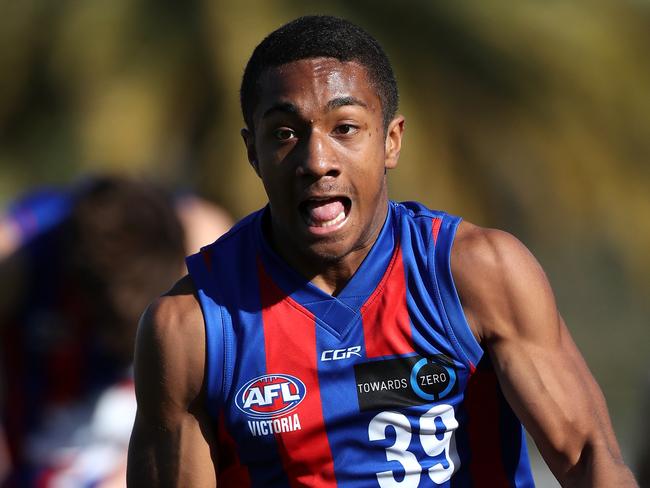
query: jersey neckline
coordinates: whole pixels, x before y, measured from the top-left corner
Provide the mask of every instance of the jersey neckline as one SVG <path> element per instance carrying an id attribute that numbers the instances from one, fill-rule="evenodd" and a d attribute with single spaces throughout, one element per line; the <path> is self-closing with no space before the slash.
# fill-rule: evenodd
<path id="1" fill-rule="evenodd" d="M 398 236 L 394 204 L 389 202 L 385 221 L 375 242 L 357 270 L 341 292 L 335 296 L 326 293 L 301 275 L 273 250 L 267 240 L 262 229 L 263 220 L 269 211 L 268 205 L 256 216 L 255 229 L 258 235 L 259 253 L 263 266 L 275 284 L 292 300 L 313 314 L 317 321 L 323 322 L 331 331 L 340 336 L 360 317 L 360 309 L 373 294 L 390 268 L 390 264 L 398 247 Z"/>

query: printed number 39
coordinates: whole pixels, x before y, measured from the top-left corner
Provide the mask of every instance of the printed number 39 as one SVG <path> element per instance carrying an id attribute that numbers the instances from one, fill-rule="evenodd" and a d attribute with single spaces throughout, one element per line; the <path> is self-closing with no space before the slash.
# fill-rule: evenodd
<path id="1" fill-rule="evenodd" d="M 420 442 L 425 453 L 432 458 L 427 470 L 429 476 L 434 483 L 441 484 L 449 480 L 460 464 L 453 436 L 458 423 L 454 416 L 453 406 L 442 404 L 433 407 L 420 417 Z M 396 479 L 393 471 L 385 471 L 377 473 L 377 478 L 381 488 L 414 488 L 418 486 L 423 468 L 414 454 L 408 450 L 412 436 L 412 427 L 407 417 L 400 413 L 389 411 L 378 413 L 369 423 L 369 441 L 378 441 L 386 439 L 386 429 L 390 426 L 395 430 L 395 442 L 390 446 L 386 448 L 386 457 L 388 461 L 398 461 L 406 472 L 401 482 Z"/>

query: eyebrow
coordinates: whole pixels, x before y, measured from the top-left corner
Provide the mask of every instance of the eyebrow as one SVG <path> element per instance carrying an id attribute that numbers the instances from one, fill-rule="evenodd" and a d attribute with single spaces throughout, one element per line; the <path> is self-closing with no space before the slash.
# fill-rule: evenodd
<path id="1" fill-rule="evenodd" d="M 283 102 L 274 104 L 266 110 L 264 112 L 262 115 L 262 120 L 275 112 L 282 112 L 292 114 L 298 114 L 298 110 L 296 106 L 291 103 L 287 102 Z"/>
<path id="2" fill-rule="evenodd" d="M 350 96 L 345 97 L 341 97 L 335 98 L 329 101 L 327 105 L 328 110 L 333 110 L 340 107 L 344 106 L 357 105 L 362 107 L 367 108 L 367 105 L 362 101 L 357 98 Z"/>
<path id="3" fill-rule="evenodd" d="M 345 97 L 338 97 L 331 100 L 327 103 L 327 110 L 330 111 L 345 106 L 350 106 L 355 105 L 367 108 L 367 104 L 355 97 L 351 96 L 347 96 Z M 287 102 L 282 102 L 271 105 L 262 115 L 262 119 L 267 117 L 276 112 L 281 112 L 295 115 L 299 113 L 298 109 L 294 104 Z"/>

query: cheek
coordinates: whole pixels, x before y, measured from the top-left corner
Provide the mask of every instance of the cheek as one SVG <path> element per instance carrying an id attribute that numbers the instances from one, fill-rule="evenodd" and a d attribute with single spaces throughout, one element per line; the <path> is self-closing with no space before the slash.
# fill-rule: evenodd
<path id="1" fill-rule="evenodd" d="M 377 184 L 377 182 L 383 182 L 383 177 L 385 173 L 386 168 L 386 164 L 385 153 L 382 147 L 373 150 L 368 156 L 366 160 L 368 167 L 367 172 L 369 180 L 371 180 Z"/>
<path id="2" fill-rule="evenodd" d="M 356 188 L 358 199 L 358 203 L 365 207 L 374 208 L 381 197 L 385 183 L 383 167 L 379 168 L 373 168 L 372 171 L 365 171 L 357 177 L 356 181 L 357 183 Z"/>
<path id="3" fill-rule="evenodd" d="M 262 165 L 261 170 L 261 178 L 266 192 L 270 200 L 277 200 L 278 196 L 282 196 L 282 188 L 283 186 L 282 179 L 278 177 L 277 170 L 266 165 Z"/>
<path id="4" fill-rule="evenodd" d="M 267 175 L 263 180 L 264 187 L 268 198 L 272 206 L 277 212 L 284 213 L 292 210 L 294 206 L 293 191 L 290 182 L 287 178 L 276 172 L 271 175 Z"/>
<path id="5" fill-rule="evenodd" d="M 293 145 L 289 144 L 279 144 L 273 139 L 267 136 L 262 138 L 261 134 L 259 138 L 256 142 L 256 152 L 259 159 L 264 161 L 266 165 L 272 166 L 280 164 L 288 155 L 293 150 Z"/>

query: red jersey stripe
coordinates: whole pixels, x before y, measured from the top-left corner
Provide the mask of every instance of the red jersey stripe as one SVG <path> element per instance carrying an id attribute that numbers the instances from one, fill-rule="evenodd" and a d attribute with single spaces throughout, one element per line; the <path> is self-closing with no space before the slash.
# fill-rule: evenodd
<path id="1" fill-rule="evenodd" d="M 247 467 L 241 463 L 237 453 L 236 443 L 227 430 L 222 410 L 219 415 L 217 432 L 218 440 L 218 451 L 217 455 L 218 465 L 218 486 L 234 486 L 246 488 L 251 486 L 250 476 Z"/>
<path id="2" fill-rule="evenodd" d="M 499 401 L 497 390 L 498 386 L 496 375 L 492 369 L 480 368 L 472 376 L 469 381 L 466 392 L 466 406 L 468 414 L 468 432 L 470 448 L 470 470 L 474 488 L 505 488 L 511 486 L 506 474 L 501 454 L 501 435 L 499 423 Z"/>
<path id="3" fill-rule="evenodd" d="M 374 292 L 361 309 L 363 327 L 365 340 L 366 356 L 370 358 L 410 353 L 414 351 L 410 322 L 407 306 L 406 287 L 406 281 L 401 251 L 398 246 L 386 274 Z"/>
<path id="4" fill-rule="evenodd" d="M 205 264 L 207 269 L 212 272 L 212 255 L 209 249 L 202 249 L 200 252 Z"/>
<path id="5" fill-rule="evenodd" d="M 291 488 L 308 487 L 328 488 L 336 486 L 332 456 L 326 432 L 322 410 L 317 367 L 316 334 L 316 325 L 314 316 L 282 292 L 268 276 L 261 263 L 258 263 L 258 272 L 261 289 L 262 313 L 265 342 L 267 374 L 285 374 L 295 376 L 304 383 L 306 390 L 304 398 L 297 408 L 289 416 L 298 415 L 301 429 L 290 432 L 274 433 Z"/>
<path id="6" fill-rule="evenodd" d="M 432 233 L 434 242 L 434 246 L 436 244 L 442 221 L 442 219 L 440 218 L 433 218 L 432 221 Z"/>

